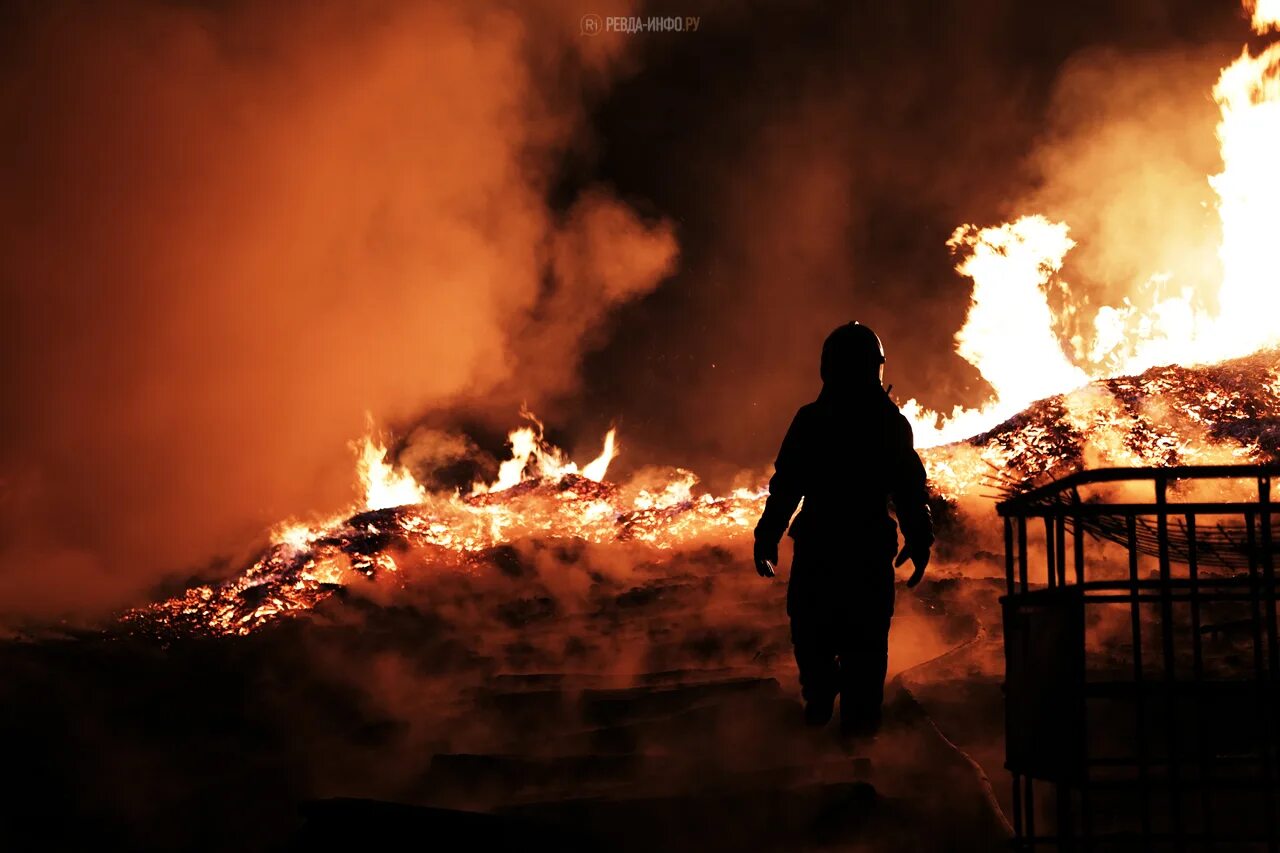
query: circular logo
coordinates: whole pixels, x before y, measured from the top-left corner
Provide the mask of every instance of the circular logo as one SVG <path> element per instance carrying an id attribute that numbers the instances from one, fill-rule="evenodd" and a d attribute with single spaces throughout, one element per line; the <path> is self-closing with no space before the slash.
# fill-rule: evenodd
<path id="1" fill-rule="evenodd" d="M 580 31 L 582 35 L 594 36 L 600 33 L 603 29 L 603 19 L 598 14 L 584 14 L 580 21 Z"/>

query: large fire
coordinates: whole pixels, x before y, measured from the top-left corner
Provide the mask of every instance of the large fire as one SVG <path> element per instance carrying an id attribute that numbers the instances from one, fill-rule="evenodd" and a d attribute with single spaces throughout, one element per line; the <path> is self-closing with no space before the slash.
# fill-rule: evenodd
<path id="1" fill-rule="evenodd" d="M 1073 243 L 1067 224 L 1032 214 L 995 227 L 961 226 L 948 243 L 958 256 L 957 272 L 973 281 L 972 304 L 956 339 L 958 354 L 975 366 L 995 391 L 986 406 L 942 415 L 905 403 L 936 494 L 951 500 L 1080 464 L 1141 465 L 1262 460 L 1279 454 L 1280 379 L 1274 347 L 1280 339 L 1280 269 L 1274 243 L 1280 229 L 1280 40 L 1255 56 L 1246 51 L 1222 71 L 1212 93 L 1222 112 L 1217 129 L 1224 169 L 1210 178 L 1222 227 L 1219 282 L 1180 281 L 1168 271 L 1152 270 L 1155 297 L 1142 309 L 1137 298 L 1095 310 L 1092 338 L 1063 341 L 1064 316 L 1051 307 L 1051 288 L 1071 297 L 1059 274 Z M 432 492 L 391 459 L 373 428 L 357 448 L 361 503 L 318 523 L 284 525 L 272 533 L 272 544 L 238 577 L 218 585 L 199 585 L 180 596 L 125 615 L 138 627 L 242 635 L 284 614 L 305 610 L 358 578 L 394 579 L 402 553 L 427 554 L 434 564 L 466 567 L 505 544 L 527 536 L 580 538 L 591 542 L 636 541 L 663 549 L 747 535 L 763 507 L 764 485 L 717 497 L 700 490 L 695 475 L 679 470 L 661 484 L 613 484 L 604 479 L 618 448 L 616 432 L 608 432 L 601 455 L 580 467 L 544 438 L 542 425 L 529 414 L 530 424 L 510 433 L 511 454 L 492 483 L 475 483 L 469 494 Z M 1280 29 L 1280 5 L 1266 0 L 1247 1 L 1258 34 Z"/>
<path id="2" fill-rule="evenodd" d="M 935 446 L 966 438 L 1005 420 L 1040 398 L 1070 391 L 1091 380 L 1137 374 L 1156 365 L 1211 363 L 1252 353 L 1280 341 L 1280 266 L 1276 264 L 1274 242 L 1280 230 L 1280 147 L 1280 44 L 1277 40 L 1255 57 L 1247 51 L 1222 71 L 1211 92 L 1221 111 L 1217 130 L 1224 169 L 1207 179 L 1217 196 L 1223 235 L 1219 249 L 1223 276 L 1217 281 L 1179 280 L 1168 271 L 1152 270 L 1149 283 L 1156 296 L 1145 310 L 1138 307 L 1139 293 L 1118 306 L 1102 306 L 1096 311 L 1092 341 L 1071 339 L 1069 356 L 1059 334 L 1064 317 L 1049 307 L 1050 284 L 1070 295 L 1069 285 L 1057 277 L 1067 253 L 1075 246 L 1067 225 L 1033 214 L 996 227 L 960 226 L 949 243 L 962 256 L 956 270 L 973 281 L 972 303 L 963 328 L 957 333 L 957 352 L 979 370 L 995 391 L 992 401 L 978 410 L 955 409 L 947 418 L 923 409 L 913 400 L 904 405 L 921 446 Z M 1274 2 L 1247 2 L 1258 34 L 1280 28 L 1280 11 Z"/>

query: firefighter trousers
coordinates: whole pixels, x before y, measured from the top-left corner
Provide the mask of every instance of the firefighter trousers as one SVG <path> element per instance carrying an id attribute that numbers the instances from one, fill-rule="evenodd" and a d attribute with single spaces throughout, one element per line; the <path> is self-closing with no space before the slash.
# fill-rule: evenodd
<path id="1" fill-rule="evenodd" d="M 874 731 L 879 724 L 887 666 L 888 637 L 894 602 L 893 553 L 860 554 L 846 543 L 842 546 L 797 541 L 787 593 L 787 610 L 790 621 L 792 642 L 805 702 L 829 705 L 838 694 L 840 698 L 841 726 L 849 731 Z"/>

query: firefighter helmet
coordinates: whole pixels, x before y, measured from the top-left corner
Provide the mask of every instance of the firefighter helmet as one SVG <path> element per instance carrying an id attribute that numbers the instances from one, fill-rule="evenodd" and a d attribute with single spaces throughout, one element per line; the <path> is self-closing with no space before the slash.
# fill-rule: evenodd
<path id="1" fill-rule="evenodd" d="M 883 343 L 871 328 L 857 322 L 852 322 L 836 328 L 827 338 L 823 345 L 821 365 L 821 374 L 824 381 L 862 375 L 879 374 L 879 366 L 885 363 Z"/>

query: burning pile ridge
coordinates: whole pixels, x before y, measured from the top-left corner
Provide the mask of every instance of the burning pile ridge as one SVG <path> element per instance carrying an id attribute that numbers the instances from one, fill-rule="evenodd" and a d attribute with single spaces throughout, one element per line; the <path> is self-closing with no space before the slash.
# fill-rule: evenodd
<path id="1" fill-rule="evenodd" d="M 1074 391 L 1040 400 L 995 428 L 964 441 L 921 451 L 933 486 L 941 496 L 951 499 L 990 490 L 1001 493 L 1086 467 L 1124 467 L 1265 462 L 1280 458 L 1280 351 L 1272 347 L 1249 356 L 1209 366 L 1189 368 L 1176 365 L 1153 368 L 1138 375 L 1097 380 Z"/>
<path id="2" fill-rule="evenodd" d="M 695 475 L 677 470 L 660 489 L 629 488 L 603 480 L 608 465 L 583 466 L 601 479 L 587 477 L 543 440 L 540 429 L 513 485 L 478 487 L 469 495 L 429 493 L 406 472 L 386 462 L 386 449 L 367 438 L 360 453 L 367 507 L 320 525 L 285 527 L 242 574 L 223 583 L 195 586 L 183 594 L 124 614 L 124 624 L 143 633 L 247 634 L 283 616 L 305 612 L 349 584 L 362 579 L 396 583 L 403 554 L 439 569 L 487 570 L 495 549 L 525 537 L 572 538 L 594 543 L 637 542 L 661 550 L 748 537 L 767 495 L 766 488 L 739 489 L 723 497 L 699 492 Z M 1207 368 L 1161 367 L 1136 376 L 1096 381 L 1073 392 L 1044 399 L 988 432 L 960 442 L 922 451 L 934 493 L 943 501 L 1002 491 L 1017 483 L 1040 480 L 1082 467 L 1265 461 L 1280 458 L 1280 360 L 1275 349 Z M 376 506 L 379 497 L 400 494 L 418 498 L 403 506 Z M 513 459 L 525 451 L 517 432 L 512 434 Z M 612 436 L 605 452 L 616 451 Z M 560 465 L 543 464 L 552 455 Z"/>
<path id="3" fill-rule="evenodd" d="M 1048 396 L 1067 393 L 1091 381 L 1142 375 L 1159 365 L 1208 365 L 1246 356 L 1280 344 L 1280 270 L 1275 263 L 1274 236 L 1280 226 L 1280 163 L 1273 153 L 1280 148 L 1280 39 L 1273 38 L 1256 56 L 1246 46 L 1206 90 L 1220 108 L 1216 131 L 1223 171 L 1205 177 L 1216 198 L 1214 209 L 1221 227 L 1217 275 L 1194 269 L 1149 269 L 1145 284 L 1134 286 L 1116 304 L 1097 304 L 1063 277 L 1065 259 L 1077 244 L 1068 222 L 1056 222 L 1034 212 L 996 226 L 961 225 L 947 243 L 956 255 L 956 272 L 971 281 L 970 303 L 964 324 L 955 335 L 956 353 L 976 368 L 994 392 L 979 408 L 957 407 L 941 416 L 910 399 L 902 409 L 913 423 L 918 444 L 930 448 L 984 433 Z M 1244 0 L 1257 34 L 1280 32 L 1280 11 L 1275 4 Z M 1139 389 L 1144 397 L 1161 390 L 1154 387 Z M 1087 401 L 1076 401 L 1091 415 L 1094 407 Z M 1206 234 L 1187 234 L 1185 240 L 1200 241 Z M 1136 447 L 1139 458 L 1152 454 Z"/>
<path id="4" fill-rule="evenodd" d="M 1211 92 L 1222 115 L 1217 130 L 1224 170 L 1207 178 L 1218 199 L 1220 280 L 1180 279 L 1177 272 L 1152 271 L 1153 295 L 1096 309 L 1092 329 L 1064 341 L 1064 317 L 1081 308 L 1060 276 L 1066 254 L 1075 246 L 1067 224 L 1033 214 L 993 227 L 960 226 L 950 240 L 960 274 L 972 281 L 971 307 L 956 337 L 957 353 L 976 367 L 995 392 L 985 406 L 938 415 L 912 400 L 904 404 L 937 496 L 949 502 L 1083 467 L 1271 461 L 1280 453 L 1280 374 L 1275 347 L 1280 341 L 1280 290 L 1273 248 L 1280 207 L 1280 39 L 1253 55 L 1248 48 L 1221 73 Z M 727 496 L 695 495 L 696 477 L 679 471 L 657 489 L 627 489 L 605 482 L 608 465 L 618 450 L 612 430 L 599 457 L 580 467 L 544 439 L 542 425 L 530 415 L 531 424 L 510 433 L 512 452 L 492 484 L 476 483 L 469 495 L 431 493 L 387 459 L 386 449 L 369 437 L 361 447 L 358 465 L 365 506 L 316 525 L 293 524 L 276 531 L 272 543 L 240 576 L 220 584 L 198 586 L 177 597 L 124 615 L 128 625 L 225 634 L 245 634 L 281 615 L 307 610 L 355 578 L 384 578 L 398 574 L 397 554 L 429 551 L 431 566 L 483 564 L 487 551 L 525 536 L 571 537 L 598 543 L 634 540 L 662 549 L 746 535 L 760 511 L 765 489 L 741 489 Z M 1280 29 L 1280 14 L 1273 4 L 1247 2 L 1255 31 L 1265 34 Z M 1056 312 L 1048 297 L 1059 290 L 1070 304 Z"/>
<path id="5" fill-rule="evenodd" d="M 442 569 L 470 569 L 485 566 L 494 549 L 525 537 L 573 538 L 595 543 L 635 541 L 660 549 L 709 540 L 719 541 L 750 528 L 766 493 L 741 489 L 726 496 L 694 495 L 696 477 L 681 470 L 658 492 L 641 489 L 628 498 L 617 484 L 593 480 L 575 471 L 545 471 L 536 467 L 524 471 L 525 480 L 504 489 L 480 489 L 467 496 L 419 492 L 421 501 L 400 506 L 369 509 L 313 527 L 295 525 L 278 529 L 272 542 L 241 575 L 224 583 L 195 586 L 179 596 L 124 614 L 124 623 L 144 633 L 246 634 L 280 616 L 308 609 L 359 578 L 384 580 L 398 575 L 397 555 L 414 552 L 417 558 Z M 366 484 L 366 494 L 385 494 L 384 484 Z M 411 476 L 386 466 L 390 475 L 402 479 Z"/>

